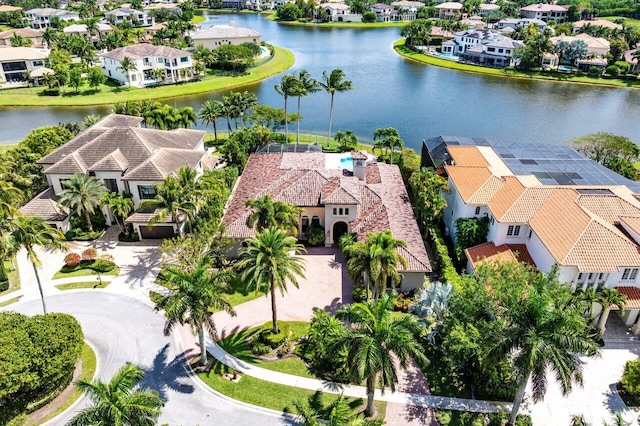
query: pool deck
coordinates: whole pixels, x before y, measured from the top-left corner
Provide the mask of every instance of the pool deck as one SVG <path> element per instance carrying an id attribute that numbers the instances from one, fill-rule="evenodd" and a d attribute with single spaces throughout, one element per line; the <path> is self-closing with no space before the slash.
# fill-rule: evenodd
<path id="1" fill-rule="evenodd" d="M 353 165 L 352 161 L 341 161 L 344 159 L 351 159 L 351 155 L 350 151 L 345 153 L 333 153 L 325 154 L 325 169 L 344 169 L 351 170 L 353 169 Z M 370 160 L 376 158 L 370 154 L 366 153 Z"/>

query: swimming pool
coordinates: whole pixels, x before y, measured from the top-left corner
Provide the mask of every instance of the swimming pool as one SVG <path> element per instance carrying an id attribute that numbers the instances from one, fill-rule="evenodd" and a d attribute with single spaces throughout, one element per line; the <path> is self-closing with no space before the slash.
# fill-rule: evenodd
<path id="1" fill-rule="evenodd" d="M 353 159 L 350 157 L 344 157 L 340 159 L 340 168 L 343 169 L 353 169 Z"/>
<path id="2" fill-rule="evenodd" d="M 573 72 L 573 68 L 572 66 L 560 65 L 556 68 L 558 72 L 569 73 Z"/>
<path id="3" fill-rule="evenodd" d="M 447 53 L 437 53 L 434 55 L 443 59 L 454 61 L 459 61 L 459 57 L 455 55 Z"/>

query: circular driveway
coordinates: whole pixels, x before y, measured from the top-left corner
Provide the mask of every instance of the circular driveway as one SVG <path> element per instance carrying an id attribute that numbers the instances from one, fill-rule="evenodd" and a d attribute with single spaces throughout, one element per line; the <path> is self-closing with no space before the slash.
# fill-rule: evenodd
<path id="1" fill-rule="evenodd" d="M 166 402 L 158 423 L 176 425 L 259 425 L 263 426 L 293 424 L 292 420 L 284 416 L 248 407 L 219 396 L 197 381 L 191 378 L 184 365 L 185 355 L 172 336 L 163 336 L 164 317 L 149 306 L 136 299 L 103 291 L 72 291 L 46 298 L 48 312 L 63 312 L 75 316 L 81 324 L 87 341 L 96 349 L 98 358 L 97 376 L 108 380 L 125 362 L 131 362 L 142 367 L 146 373 L 142 385 L 156 389 Z M 13 310 L 28 315 L 41 314 L 41 305 L 39 299 L 22 303 L 14 304 L 4 310 Z M 52 424 L 65 424 L 77 410 L 88 403 L 84 398 L 73 412 L 58 418 Z"/>

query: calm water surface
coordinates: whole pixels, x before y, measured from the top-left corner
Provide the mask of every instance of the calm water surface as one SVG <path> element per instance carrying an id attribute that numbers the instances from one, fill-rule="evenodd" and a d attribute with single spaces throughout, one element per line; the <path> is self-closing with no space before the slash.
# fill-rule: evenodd
<path id="1" fill-rule="evenodd" d="M 290 72 L 306 69 L 319 80 L 323 71 L 341 67 L 353 82 L 354 90 L 336 94 L 333 131 L 352 129 L 364 141 L 370 140 L 375 128 L 391 126 L 398 128 L 408 147 L 419 148 L 422 139 L 442 134 L 479 137 L 527 142 L 562 143 L 571 138 L 598 131 L 606 131 L 624 135 L 640 143 L 640 90 L 598 88 L 569 84 L 520 80 L 482 76 L 408 62 L 393 52 L 392 44 L 399 36 L 399 28 L 359 29 L 289 27 L 277 24 L 255 14 L 227 15 L 209 15 L 203 26 L 234 23 L 239 26 L 249 26 L 261 33 L 263 40 L 287 48 L 295 54 L 296 62 Z M 18 141 L 33 128 L 68 120 L 80 120 L 89 113 L 107 114 L 108 107 L 0 108 L 0 144 Z M 328 126 L 329 96 L 323 91 L 303 99 L 301 130 L 325 135 Z M 260 103 L 282 108 L 283 100 L 273 89 L 282 76 L 276 76 L 260 83 L 242 88 L 256 93 Z M 173 105 L 198 107 L 207 99 L 220 99 L 228 91 L 165 100 Z M 290 105 L 290 111 L 295 110 L 295 99 Z"/>

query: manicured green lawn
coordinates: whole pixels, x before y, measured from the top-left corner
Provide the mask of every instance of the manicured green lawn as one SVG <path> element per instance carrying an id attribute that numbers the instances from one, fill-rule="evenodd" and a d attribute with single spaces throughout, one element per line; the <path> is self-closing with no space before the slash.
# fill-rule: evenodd
<path id="1" fill-rule="evenodd" d="M 19 297 L 15 297 L 17 298 L 13 298 L 0 303 L 0 307 L 2 307 L 7 306 L 16 302 L 21 298 Z"/>
<path id="2" fill-rule="evenodd" d="M 63 290 L 79 289 L 88 288 L 103 288 L 107 287 L 110 283 L 110 281 L 102 281 L 102 283 L 96 279 L 95 281 L 87 281 L 71 283 L 56 285 L 56 288 Z"/>
<path id="3" fill-rule="evenodd" d="M 8 294 L 19 289 L 20 289 L 20 282 L 19 275 L 17 267 L 15 268 L 12 266 L 16 263 L 14 257 L 13 262 L 9 261 L 6 261 L 4 265 L 6 270 L 8 274 L 9 284 L 9 288 L 1 293 L 0 291 L 0 296 Z"/>
<path id="4" fill-rule="evenodd" d="M 228 372 L 228 368 L 216 360 L 211 371 L 207 373 L 198 373 L 199 377 L 208 385 L 219 392 L 234 399 L 279 411 L 296 413 L 292 403 L 297 400 L 304 401 L 315 395 L 316 392 L 260 380 L 249 376 L 244 375 L 237 384 L 222 377 L 223 372 Z M 354 411 L 360 408 L 365 402 L 361 399 L 344 397 Z M 323 406 L 329 405 L 338 395 L 318 393 Z M 380 414 L 379 418 L 384 419 L 386 412 L 386 402 L 375 401 Z"/>
<path id="5" fill-rule="evenodd" d="M 279 21 L 277 18 L 275 13 L 271 13 L 266 18 L 284 25 L 331 28 L 368 28 L 370 29 L 392 27 L 401 27 L 407 25 L 409 22 L 376 22 L 372 23 L 354 22 L 326 22 L 321 23 L 309 22 L 287 21 Z"/>
<path id="6" fill-rule="evenodd" d="M 82 269 L 67 273 L 59 271 L 55 273 L 52 279 L 58 279 L 71 277 L 86 276 L 97 276 L 98 274 L 97 272 L 91 269 Z M 117 267 L 113 270 L 108 272 L 102 273 L 99 275 L 118 275 L 120 271 L 120 267 Z"/>
<path id="7" fill-rule="evenodd" d="M 242 284 L 238 281 L 234 281 L 229 284 L 229 291 L 225 294 L 228 301 L 232 306 L 236 306 L 243 303 L 253 300 L 259 297 L 265 297 L 264 293 L 258 293 L 251 291 L 247 292 Z M 268 303 L 266 299 L 265 299 L 265 303 Z"/>
<path id="8" fill-rule="evenodd" d="M 640 88 L 640 79 L 632 80 L 623 80 L 607 78 L 593 78 L 585 76 L 581 77 L 556 73 L 544 73 L 535 71 L 527 72 L 512 70 L 491 68 L 460 63 L 443 59 L 436 57 L 415 52 L 404 45 L 404 39 L 399 39 L 394 44 L 394 48 L 397 53 L 406 58 L 413 61 L 461 71 L 494 76 L 501 77 L 552 81 L 603 86 L 608 86 L 624 88 Z"/>
<path id="9" fill-rule="evenodd" d="M 618 19 L 623 19 L 625 24 L 625 25 L 637 27 L 640 26 L 640 20 L 638 19 L 629 18 L 618 16 L 610 16 L 608 17 L 598 17 L 598 19 L 606 20 L 609 21 L 613 22 L 617 20 Z"/>
<path id="10" fill-rule="evenodd" d="M 197 24 L 206 21 L 206 17 L 205 17 L 201 15 L 196 15 L 192 18 L 191 22 L 194 24 Z"/>
<path id="11" fill-rule="evenodd" d="M 17 144 L 0 144 L 0 152 L 6 151 L 14 148 L 17 147 Z"/>
<path id="12" fill-rule="evenodd" d="M 96 369 L 97 360 L 96 355 L 91 346 L 85 343 L 83 349 L 81 357 L 82 359 L 82 371 L 79 380 L 87 381 L 91 381 L 94 377 Z M 82 396 L 82 392 L 76 386 L 69 398 L 54 411 L 46 417 L 39 420 L 39 425 L 53 418 L 64 411 L 66 409 Z"/>
<path id="13" fill-rule="evenodd" d="M 275 46 L 275 54 L 272 59 L 261 65 L 252 68 L 242 75 L 213 75 L 205 77 L 201 81 L 147 88 L 139 88 L 106 84 L 101 86 L 99 93 L 85 86 L 78 95 L 70 88 L 65 89 L 66 93 L 60 96 L 42 96 L 42 88 L 37 87 L 0 90 L 0 105 L 9 106 L 74 106 L 112 104 L 119 102 L 143 100 L 155 100 L 234 88 L 258 82 L 274 75 L 281 73 L 293 65 L 295 59 L 291 51 Z"/>
<path id="14" fill-rule="evenodd" d="M 219 343 L 223 349 L 232 355 L 244 361 L 269 370 L 310 378 L 317 378 L 310 373 L 305 363 L 298 357 L 287 358 L 276 361 L 264 361 L 255 357 L 245 341 L 258 332 L 263 327 L 259 326 L 238 333 L 222 339 Z M 309 326 L 308 322 L 279 322 L 279 324 L 288 324 L 295 336 L 301 336 L 307 334 Z"/>
<path id="15" fill-rule="evenodd" d="M 0 25 L 0 31 L 5 31 L 10 29 L 12 28 L 7 25 Z"/>

